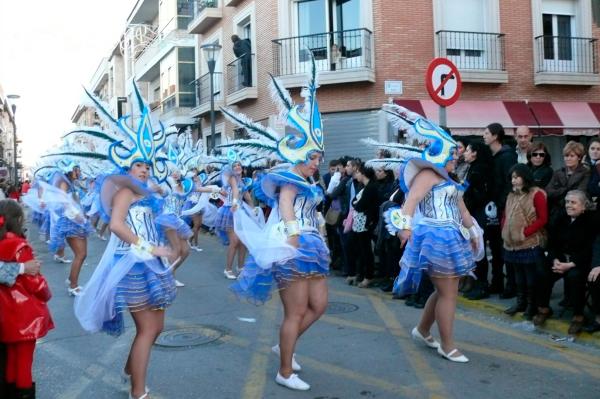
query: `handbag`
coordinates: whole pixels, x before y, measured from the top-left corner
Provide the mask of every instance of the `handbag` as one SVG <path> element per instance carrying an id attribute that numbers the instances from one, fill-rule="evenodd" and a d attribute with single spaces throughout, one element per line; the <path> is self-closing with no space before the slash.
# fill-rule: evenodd
<path id="1" fill-rule="evenodd" d="M 338 209 L 334 209 L 330 207 L 327 212 L 325 216 L 325 220 L 326 224 L 331 225 L 333 226 L 338 224 L 341 213 L 342 212 Z"/>
<path id="2" fill-rule="evenodd" d="M 343 223 L 343 233 L 349 233 L 351 230 L 352 232 L 352 228 L 354 213 L 354 209 L 351 208 L 347 216 L 342 223 Z"/>

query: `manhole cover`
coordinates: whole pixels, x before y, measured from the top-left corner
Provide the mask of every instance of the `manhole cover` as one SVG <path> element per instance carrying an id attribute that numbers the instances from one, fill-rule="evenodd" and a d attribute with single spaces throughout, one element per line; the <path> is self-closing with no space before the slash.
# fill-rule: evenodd
<path id="1" fill-rule="evenodd" d="M 350 303 L 338 302 L 329 302 L 328 305 L 326 312 L 328 314 L 335 314 L 348 313 L 353 312 L 359 309 L 360 308 L 356 305 Z"/>
<path id="2" fill-rule="evenodd" d="M 177 328 L 164 331 L 158 338 L 155 343 L 156 346 L 166 348 L 188 348 L 208 344 L 218 340 L 226 334 L 226 332 L 224 328 L 213 326 L 195 326 L 193 327 Z"/>

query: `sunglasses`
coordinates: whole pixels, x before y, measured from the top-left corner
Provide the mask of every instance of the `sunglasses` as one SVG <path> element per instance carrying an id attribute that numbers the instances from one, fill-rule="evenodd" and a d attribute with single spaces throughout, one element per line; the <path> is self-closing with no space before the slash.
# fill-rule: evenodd
<path id="1" fill-rule="evenodd" d="M 533 153 L 532 152 L 531 157 L 539 157 L 543 158 L 547 155 L 543 152 L 541 153 Z"/>

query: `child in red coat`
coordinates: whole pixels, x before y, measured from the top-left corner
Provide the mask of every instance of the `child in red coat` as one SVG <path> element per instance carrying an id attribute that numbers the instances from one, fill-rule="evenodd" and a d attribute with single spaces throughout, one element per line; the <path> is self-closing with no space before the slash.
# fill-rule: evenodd
<path id="1" fill-rule="evenodd" d="M 6 345 L 6 369 L 4 379 L 17 398 L 35 398 L 35 387 L 32 381 L 32 366 L 36 340 L 46 335 L 54 326 L 47 304 L 51 294 L 45 278 L 40 274 L 35 275 L 20 273 L 12 286 L 0 285 L 0 342 Z M 34 259 L 33 250 L 26 240 L 23 233 L 24 214 L 22 208 L 17 202 L 10 200 L 0 200 L 0 262 L 15 262 L 23 264 Z M 26 269 L 24 264 L 20 269 Z"/>

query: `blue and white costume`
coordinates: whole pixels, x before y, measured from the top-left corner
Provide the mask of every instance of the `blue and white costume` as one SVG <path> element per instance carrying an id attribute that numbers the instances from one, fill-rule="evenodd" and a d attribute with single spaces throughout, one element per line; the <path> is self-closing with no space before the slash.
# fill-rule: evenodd
<path id="1" fill-rule="evenodd" d="M 227 165 L 223 169 L 221 173 L 222 181 L 222 189 L 226 191 L 226 195 L 223 199 L 223 205 L 219 208 L 215 222 L 215 229 L 221 237 L 226 239 L 227 231 L 232 230 L 233 228 L 233 213 L 231 209 L 234 203 L 241 203 L 244 190 L 244 183 L 241 177 L 235 179 L 237 184 L 238 193 L 238 197 L 234 198 L 233 190 L 230 184 L 230 177 L 234 175 L 231 166 Z"/>
<path id="2" fill-rule="evenodd" d="M 329 251 L 319 231 L 322 221 L 317 212 L 316 208 L 323 199 L 323 193 L 320 187 L 308 181 L 291 171 L 267 173 L 261 180 L 261 188 L 274 206 L 262 234 L 255 235 L 247 216 L 243 218 L 242 213 L 249 214 L 249 208 L 239 211 L 240 217 L 236 214 L 236 227 L 236 231 L 244 243 L 248 245 L 251 254 L 235 284 L 230 287 L 235 294 L 254 303 L 263 303 L 269 299 L 273 288 L 281 289 L 294 280 L 300 278 L 322 277 L 328 275 L 330 262 Z M 293 248 L 284 243 L 287 238 L 283 232 L 284 224 L 278 206 L 279 188 L 290 184 L 298 191 L 294 203 L 294 213 L 300 227 L 299 248 Z"/>
<path id="3" fill-rule="evenodd" d="M 191 192 L 191 188 L 185 191 L 177 191 L 177 186 L 175 182 L 174 184 L 175 189 L 166 188 L 165 190 L 166 194 L 164 198 L 165 205 L 162 213 L 156 218 L 156 222 L 160 227 L 159 229 L 161 233 L 161 241 L 166 243 L 166 238 L 165 231 L 169 229 L 176 230 L 178 237 L 187 240 L 194 234 L 188 224 L 182 219 L 182 212 L 183 206 Z M 186 181 L 183 183 L 191 183 L 191 181 Z"/>
<path id="4" fill-rule="evenodd" d="M 406 131 L 408 139 L 426 145 L 422 148 L 396 143 L 381 144 L 370 141 L 368 143 L 398 152 L 399 156 L 395 159 L 374 160 L 367 162 L 367 166 L 400 167 L 400 186 L 405 193 L 409 191 L 415 178 L 422 170 L 431 169 L 444 180 L 432 187 L 419 203 L 412 218 L 403 214 L 400 207 L 389 208 L 384 214 L 388 231 L 392 236 L 404 229 L 411 229 L 412 233 L 400 262 L 401 272 L 394 284 L 393 293 L 400 295 L 417 292 L 423 271 L 434 277 L 458 277 L 468 275 L 475 267 L 475 261 L 482 257 L 483 244 L 481 239 L 478 253 L 474 255 L 470 242 L 471 234 L 477 234 L 482 237 L 479 227 L 475 225 L 470 231 L 464 227 L 459 205 L 459 201 L 466 187 L 458 183 L 450 177 L 444 167 L 448 161 L 452 159 L 456 143 L 447 133 L 438 126 L 414 113 L 396 105 L 385 104 L 383 110 L 390 115 L 390 121 L 398 128 Z"/>
<path id="5" fill-rule="evenodd" d="M 269 299 L 273 288 L 283 289 L 294 280 L 327 276 L 329 269 L 329 251 L 319 232 L 324 224 L 323 217 L 315 210 L 324 197 L 320 187 L 294 172 L 294 165 L 310 161 L 313 154 L 323 155 L 323 127 L 316 97 L 317 82 L 315 61 L 310 52 L 313 65 L 312 73 L 301 95 L 306 100 L 303 104 L 295 105 L 289 94 L 276 79 L 272 78 L 272 92 L 279 101 L 280 113 L 295 131 L 281 138 L 278 133 L 228 109 L 221 108 L 223 115 L 246 130 L 252 138 L 232 142 L 221 147 L 246 149 L 258 156 L 263 155 L 288 165 L 267 174 L 260 181 L 259 195 L 264 195 L 273 208 L 266 224 L 261 220 L 262 212 L 257 212 L 244 205 L 233 216 L 235 232 L 250 252 L 250 257 L 231 289 L 237 295 L 257 304 L 262 303 Z M 297 192 L 293 202 L 294 220 L 283 220 L 279 207 L 280 188 L 290 186 Z M 298 235 L 299 248 L 287 244 L 288 236 Z M 292 234 L 291 227 L 296 231 Z"/>
<path id="6" fill-rule="evenodd" d="M 153 178 L 159 182 L 165 181 L 167 174 L 166 158 L 157 157 L 157 152 L 164 146 L 166 134 L 161 124 L 159 133 L 153 133 L 150 118 L 150 111 L 134 83 L 134 92 L 141 116 L 139 125 L 135 130 L 124 123 L 129 116 L 115 120 L 95 96 L 86 91 L 89 97 L 95 102 L 100 113 L 125 136 L 119 140 L 111 139 L 108 158 L 121 169 L 121 172 L 102 176 L 97 179 L 100 195 L 100 211 L 104 220 L 110 219 L 112 212 L 112 201 L 116 193 L 123 189 L 128 188 L 139 198 L 130 205 L 124 222 L 139 239 L 135 245 L 126 243 L 113 232 L 103 256 L 83 291 L 75 300 L 75 314 L 82 327 L 89 332 L 103 331 L 115 335 L 121 334 L 124 330 L 122 313 L 127 310 L 132 311 L 163 309 L 170 305 L 175 297 L 175 282 L 171 271 L 160 258 L 152 255 L 151 246 L 160 245 L 155 218 L 162 210 L 164 202 L 149 189 L 148 185 L 137 180 L 127 174 L 127 169 L 137 162 L 142 162 L 150 165 Z M 124 145 L 125 138 L 130 140 L 129 146 Z"/>

